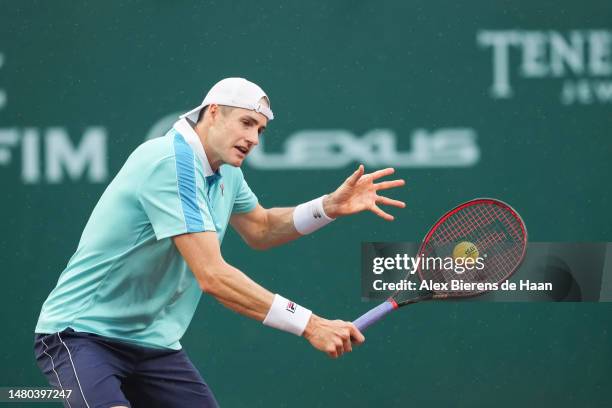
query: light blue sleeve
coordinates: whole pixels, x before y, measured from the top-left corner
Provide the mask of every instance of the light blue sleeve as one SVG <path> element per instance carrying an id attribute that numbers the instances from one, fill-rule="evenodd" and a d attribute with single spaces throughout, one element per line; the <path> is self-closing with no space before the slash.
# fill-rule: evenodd
<path id="1" fill-rule="evenodd" d="M 238 187 L 232 213 L 244 213 L 252 211 L 256 207 L 258 200 L 256 196 L 252 191 L 248 185 L 241 171 L 238 172 L 239 179 L 238 182 Z"/>
<path id="2" fill-rule="evenodd" d="M 205 201 L 198 198 L 200 194 L 197 185 L 195 168 L 191 150 L 191 157 L 175 145 L 176 151 L 176 157 L 168 157 L 161 160 L 154 165 L 148 177 L 144 180 L 139 193 L 139 199 L 158 240 L 169 237 L 186 233 L 209 231 L 216 231 L 210 211 Z"/>

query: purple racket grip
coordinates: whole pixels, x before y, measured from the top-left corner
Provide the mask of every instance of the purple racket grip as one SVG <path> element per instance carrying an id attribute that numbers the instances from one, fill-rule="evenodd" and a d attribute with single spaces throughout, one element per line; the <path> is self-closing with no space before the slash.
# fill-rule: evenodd
<path id="1" fill-rule="evenodd" d="M 363 331 L 389 313 L 398 307 L 397 303 L 393 299 L 389 299 L 376 307 L 370 310 L 355 320 L 353 323 L 360 331 Z"/>

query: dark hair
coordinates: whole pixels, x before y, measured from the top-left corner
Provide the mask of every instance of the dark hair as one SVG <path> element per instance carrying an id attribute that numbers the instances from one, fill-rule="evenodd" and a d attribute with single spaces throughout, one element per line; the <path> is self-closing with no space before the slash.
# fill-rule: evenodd
<path id="1" fill-rule="evenodd" d="M 197 120 L 197 122 L 199 122 L 203 119 L 204 115 L 208 108 L 208 106 L 205 106 L 204 108 L 200 110 Z"/>
<path id="2" fill-rule="evenodd" d="M 234 107 L 222 105 L 218 105 L 219 109 L 219 110 L 223 115 L 227 115 L 228 114 L 234 109 L 236 109 Z M 198 117 L 197 122 L 200 122 L 204 117 L 205 113 L 210 105 L 208 105 L 202 109 L 199 113 Z"/>

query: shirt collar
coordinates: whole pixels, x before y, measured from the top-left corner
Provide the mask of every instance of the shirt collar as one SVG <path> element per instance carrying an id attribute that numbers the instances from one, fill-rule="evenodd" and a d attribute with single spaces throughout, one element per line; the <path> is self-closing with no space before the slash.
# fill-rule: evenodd
<path id="1" fill-rule="evenodd" d="M 182 135 L 185 140 L 192 148 L 195 151 L 202 163 L 204 172 L 206 177 L 215 176 L 220 177 L 220 172 L 213 172 L 202 145 L 200 138 L 186 118 L 183 118 L 174 123 L 173 127 L 178 133 Z"/>

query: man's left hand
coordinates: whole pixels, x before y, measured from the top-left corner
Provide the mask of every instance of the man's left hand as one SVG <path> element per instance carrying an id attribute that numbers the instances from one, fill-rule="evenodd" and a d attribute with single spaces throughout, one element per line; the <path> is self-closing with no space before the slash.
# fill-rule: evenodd
<path id="1" fill-rule="evenodd" d="M 325 197 L 323 204 L 324 210 L 327 215 L 332 218 L 353 214 L 363 211 L 368 210 L 386 220 L 391 221 L 395 218 L 381 209 L 378 204 L 388 205 L 400 208 L 405 208 L 405 203 L 401 201 L 392 199 L 378 194 L 379 191 L 403 186 L 406 183 L 402 179 L 375 183 L 375 181 L 383 177 L 393 174 L 395 170 L 391 168 L 382 169 L 369 174 L 365 174 L 364 166 L 360 165 L 358 169 L 339 186 L 337 190 Z"/>

